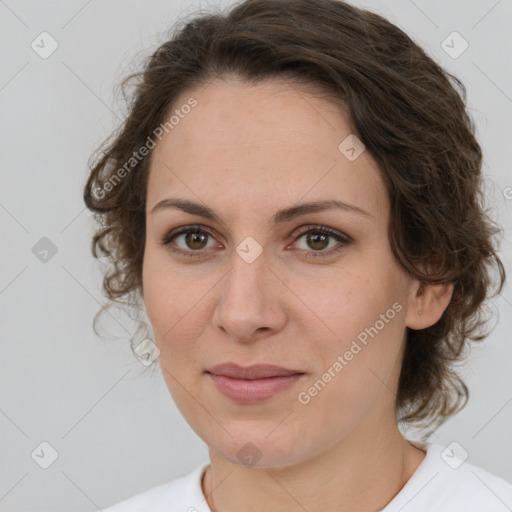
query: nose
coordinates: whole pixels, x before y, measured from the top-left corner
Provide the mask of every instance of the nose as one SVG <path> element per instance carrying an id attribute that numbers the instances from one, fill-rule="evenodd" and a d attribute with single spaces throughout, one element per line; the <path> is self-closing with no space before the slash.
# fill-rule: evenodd
<path id="1" fill-rule="evenodd" d="M 286 309 L 281 301 L 284 294 L 280 293 L 283 285 L 269 266 L 263 252 L 253 263 L 248 263 L 236 253 L 233 254 L 233 261 L 231 270 L 219 284 L 220 288 L 220 295 L 215 307 L 213 318 L 214 326 L 228 334 L 231 338 L 239 341 L 248 342 L 272 335 L 282 329 L 286 321 Z"/>

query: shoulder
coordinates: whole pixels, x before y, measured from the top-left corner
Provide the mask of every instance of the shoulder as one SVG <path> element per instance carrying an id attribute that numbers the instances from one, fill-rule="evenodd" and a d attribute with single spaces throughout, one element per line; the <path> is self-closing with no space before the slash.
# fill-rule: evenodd
<path id="1" fill-rule="evenodd" d="M 146 491 L 124 500 L 103 510 L 105 512 L 145 512 L 149 511 L 154 512 L 210 512 L 201 489 L 201 481 L 203 473 L 209 464 L 209 462 L 204 462 L 188 474 L 164 484 L 152 488 Z"/>
<path id="2" fill-rule="evenodd" d="M 504 512 L 512 510 L 512 484 L 498 476 L 470 463 L 462 457 L 456 456 L 450 445 L 446 448 L 436 444 L 429 443 L 422 448 L 428 453 L 425 458 L 410 479 L 394 499 L 382 512 L 394 512 L 398 510 L 405 512 L 420 512 L 434 510 L 438 512 L 479 512 L 483 510 L 487 512 Z"/>

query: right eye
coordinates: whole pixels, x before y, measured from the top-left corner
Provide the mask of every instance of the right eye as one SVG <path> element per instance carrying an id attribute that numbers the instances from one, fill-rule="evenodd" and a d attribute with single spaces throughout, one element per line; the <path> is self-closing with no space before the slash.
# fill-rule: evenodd
<path id="1" fill-rule="evenodd" d="M 213 241 L 213 236 L 201 226 L 197 225 L 198 226 L 184 226 L 174 230 L 165 236 L 161 243 L 169 248 L 172 252 L 179 253 L 185 256 L 192 257 L 197 257 L 204 256 L 204 252 L 217 245 Z M 208 238 L 212 238 L 212 244 L 208 246 Z"/>

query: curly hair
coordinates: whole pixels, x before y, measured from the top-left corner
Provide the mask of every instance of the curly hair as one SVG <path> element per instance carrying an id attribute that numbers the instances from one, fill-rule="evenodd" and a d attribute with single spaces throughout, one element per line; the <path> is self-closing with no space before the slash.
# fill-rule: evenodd
<path id="1" fill-rule="evenodd" d="M 178 94 L 230 74 L 251 83 L 269 79 L 282 79 L 324 91 L 346 111 L 352 128 L 375 160 L 386 185 L 391 207 L 388 235 L 393 254 L 406 271 L 423 283 L 452 283 L 454 287 L 451 301 L 436 325 L 420 330 L 407 329 L 406 345 L 396 399 L 396 419 L 410 425 L 437 426 L 464 407 L 470 394 L 454 367 L 465 356 L 470 341 L 482 341 L 491 331 L 485 332 L 484 304 L 491 295 L 492 272 L 497 269 L 497 293 L 501 292 L 506 276 L 494 239 L 500 229 L 486 208 L 481 170 L 483 153 L 476 139 L 474 125 L 466 109 L 466 90 L 462 83 L 433 60 L 399 28 L 377 14 L 360 9 L 338 0 L 247 0 L 224 12 L 197 13 L 191 20 L 181 20 L 168 39 L 144 63 L 143 70 L 132 74 L 122 82 L 123 90 L 133 84 L 127 116 L 121 127 L 99 149 L 84 188 L 84 201 L 99 224 L 92 239 L 93 257 L 107 256 L 108 265 L 103 278 L 103 292 L 110 302 L 139 307 L 142 290 L 142 265 L 145 241 L 145 203 L 151 153 L 140 156 L 173 110 Z"/>

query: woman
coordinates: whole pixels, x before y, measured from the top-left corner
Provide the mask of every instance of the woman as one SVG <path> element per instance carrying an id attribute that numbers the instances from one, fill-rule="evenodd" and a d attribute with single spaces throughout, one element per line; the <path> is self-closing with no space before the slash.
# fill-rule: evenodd
<path id="1" fill-rule="evenodd" d="M 204 15 L 191 20 L 153 54 L 138 79 L 133 102 L 124 125 L 93 167 L 84 192 L 85 202 L 101 223 L 93 241 L 93 254 L 109 256 L 111 264 L 103 285 L 110 299 L 141 299 L 152 327 L 154 345 L 169 391 L 186 420 L 208 446 L 210 459 L 187 476 L 123 501 L 107 511 L 249 511 L 253 510 L 404 511 L 504 510 L 512 505 L 512 484 L 465 461 L 458 443 L 445 447 L 426 442 L 429 432 L 466 405 L 468 390 L 452 368 L 470 342 L 484 338 L 482 304 L 490 294 L 491 270 L 498 270 L 498 293 L 506 277 L 492 239 L 498 230 L 483 208 L 481 200 L 481 150 L 457 87 L 464 93 L 463 85 L 432 61 L 405 33 L 381 17 L 337 0 L 246 0 L 226 14 Z M 421 425 L 427 432 L 422 443 L 409 441 L 398 428 L 402 425 Z"/>

